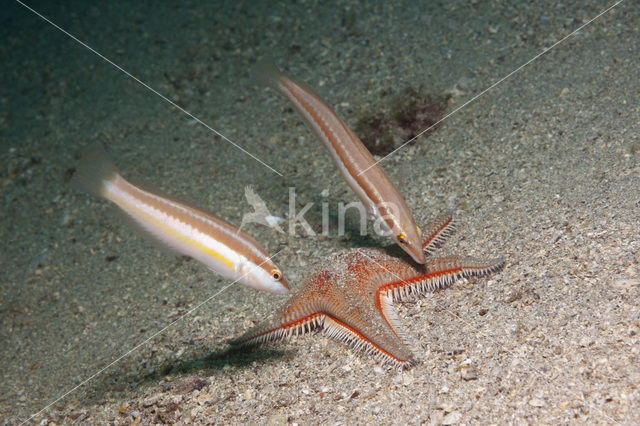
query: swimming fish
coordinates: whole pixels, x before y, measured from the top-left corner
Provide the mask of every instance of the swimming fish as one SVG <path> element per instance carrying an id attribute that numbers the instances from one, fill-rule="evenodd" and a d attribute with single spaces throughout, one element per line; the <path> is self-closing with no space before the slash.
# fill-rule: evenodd
<path id="1" fill-rule="evenodd" d="M 360 140 L 348 127 L 328 104 L 309 86 L 288 77 L 272 64 L 268 62 L 259 62 L 253 71 L 254 76 L 262 83 L 273 88 L 288 99 L 302 116 L 312 130 L 325 145 L 347 182 L 364 204 L 369 213 L 380 219 L 386 231 L 404 251 L 408 253 L 417 263 L 423 264 L 427 261 L 421 246 L 421 233 L 405 201 L 383 170 Z"/>
<path id="2" fill-rule="evenodd" d="M 200 262 L 213 271 L 224 277 L 249 287 L 281 294 L 289 293 L 289 287 L 281 271 L 258 242 L 246 233 L 226 221 L 191 204 L 162 193 L 156 189 L 136 186 L 124 179 L 117 168 L 110 160 L 102 149 L 95 147 L 89 149 L 84 155 L 71 181 L 72 186 L 76 188 L 113 202 L 130 224 L 146 237 L 157 245 L 175 254 L 188 256 Z"/>

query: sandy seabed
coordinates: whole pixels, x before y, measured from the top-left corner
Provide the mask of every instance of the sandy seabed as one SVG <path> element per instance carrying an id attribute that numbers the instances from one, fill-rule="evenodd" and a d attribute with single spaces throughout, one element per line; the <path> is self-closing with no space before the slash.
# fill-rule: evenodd
<path id="1" fill-rule="evenodd" d="M 16 2 L 5 5 L 1 19 L 0 70 L 0 254 L 0 416 L 3 423 L 75 424 L 228 423 L 309 424 L 500 424 L 511 423 L 640 424 L 640 192 L 640 16 L 636 1 L 625 1 L 470 103 L 464 104 L 614 4 L 606 1 L 518 2 L 462 0 L 447 2 L 160 2 L 32 2 L 30 6 L 278 171 L 278 176 Z M 420 224 L 453 208 L 459 223 L 458 232 L 441 251 L 487 257 L 505 254 L 506 268 L 488 278 L 458 284 L 397 308 L 421 362 L 407 371 L 385 370 L 372 359 L 320 333 L 247 353 L 229 352 L 225 341 L 248 329 L 280 306 L 287 298 L 236 286 L 216 294 L 229 284 L 193 261 L 172 257 L 154 248 L 130 230 L 107 203 L 69 189 L 68 182 L 84 145 L 102 144 L 128 178 L 143 181 L 198 204 L 238 225 L 249 209 L 243 189 L 251 184 L 275 216 L 288 216 L 290 186 L 296 189 L 298 207 L 315 203 L 306 218 L 319 231 L 323 200 L 332 205 L 356 200 L 322 146 L 282 98 L 252 81 L 248 71 L 258 58 L 270 58 L 286 72 L 313 86 L 351 126 L 365 113 L 383 109 L 407 86 L 426 93 L 451 94 L 448 117 L 428 139 L 423 137 L 382 161 L 383 168 L 398 185 Z M 273 254 L 295 288 L 314 262 L 345 248 L 389 244 L 385 239 L 338 236 L 284 235 L 256 224 L 246 229 Z"/>

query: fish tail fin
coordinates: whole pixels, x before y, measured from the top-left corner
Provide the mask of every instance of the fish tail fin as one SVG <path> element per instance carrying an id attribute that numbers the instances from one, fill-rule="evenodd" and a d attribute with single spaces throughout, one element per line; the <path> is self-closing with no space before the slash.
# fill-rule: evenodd
<path id="1" fill-rule="evenodd" d="M 256 80 L 264 85 L 272 88 L 291 101 L 295 103 L 289 90 L 284 86 L 292 85 L 296 85 L 315 96 L 321 102 L 326 103 L 311 86 L 301 81 L 292 78 L 286 75 L 271 62 L 262 60 L 260 61 L 252 68 L 251 73 Z M 296 107 L 302 114 L 304 116 L 303 110 L 296 106 Z M 331 108 L 328 104 L 327 108 Z"/>
<path id="2" fill-rule="evenodd" d="M 255 64 L 251 71 L 251 75 L 259 82 L 264 85 L 272 88 L 280 92 L 282 92 L 280 80 L 287 77 L 271 62 L 263 60 Z"/>
<path id="3" fill-rule="evenodd" d="M 73 188 L 80 190 L 105 199 L 109 199 L 109 184 L 121 178 L 120 172 L 110 159 L 102 147 L 94 146 L 83 151 L 81 159 L 76 171 L 72 177 L 70 183 Z"/>

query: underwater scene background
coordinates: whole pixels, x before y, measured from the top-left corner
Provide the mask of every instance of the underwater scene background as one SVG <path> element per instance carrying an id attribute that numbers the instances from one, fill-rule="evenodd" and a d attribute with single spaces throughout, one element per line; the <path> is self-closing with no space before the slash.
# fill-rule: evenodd
<path id="1" fill-rule="evenodd" d="M 637 234 L 640 215 L 640 16 L 636 1 L 503 2 L 490 0 L 357 2 L 269 1 L 163 2 L 117 0 L 110 2 L 5 2 L 0 19 L 0 335 L 0 418 L 3 423 L 229 423 L 264 422 L 273 424 L 360 423 L 640 423 L 640 241 Z M 264 58 L 314 88 L 373 151 L 421 224 L 451 210 L 459 221 L 458 231 L 442 252 L 506 258 L 505 269 L 485 279 L 467 282 L 397 306 L 399 317 L 411 336 L 418 364 L 407 370 L 388 370 L 373 359 L 321 333 L 248 352 L 230 351 L 226 341 L 262 321 L 288 298 L 229 283 L 197 263 L 162 252 L 132 230 L 109 203 L 70 188 L 69 182 L 85 146 L 102 145 L 127 178 L 148 184 L 207 209 L 237 226 L 252 209 L 244 194 L 249 184 L 276 218 L 283 218 L 284 233 L 256 223 L 244 227 L 276 260 L 294 291 L 315 263 L 345 248 L 390 246 L 388 238 L 359 234 L 357 217 L 347 216 L 347 233 L 337 233 L 337 204 L 357 201 L 324 148 L 286 101 L 250 78 L 250 68 Z M 318 235 L 288 229 L 292 187 L 297 213 L 311 203 L 305 218 Z M 323 204 L 327 204 L 331 227 L 325 236 L 322 232 Z"/>

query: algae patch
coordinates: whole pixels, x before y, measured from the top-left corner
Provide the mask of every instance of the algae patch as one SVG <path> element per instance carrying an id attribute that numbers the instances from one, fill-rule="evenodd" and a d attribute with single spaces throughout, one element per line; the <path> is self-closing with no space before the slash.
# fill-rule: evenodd
<path id="1" fill-rule="evenodd" d="M 361 139 L 367 148 L 375 155 L 386 155 L 423 131 L 436 123 L 445 115 L 451 95 L 447 94 L 423 94 L 421 89 L 417 90 L 408 85 L 389 101 L 381 106 L 376 104 L 376 111 L 362 111 L 356 124 L 356 133 Z M 439 127 L 439 123 L 421 136 L 427 138 Z M 416 143 L 415 139 L 411 144 Z"/>

